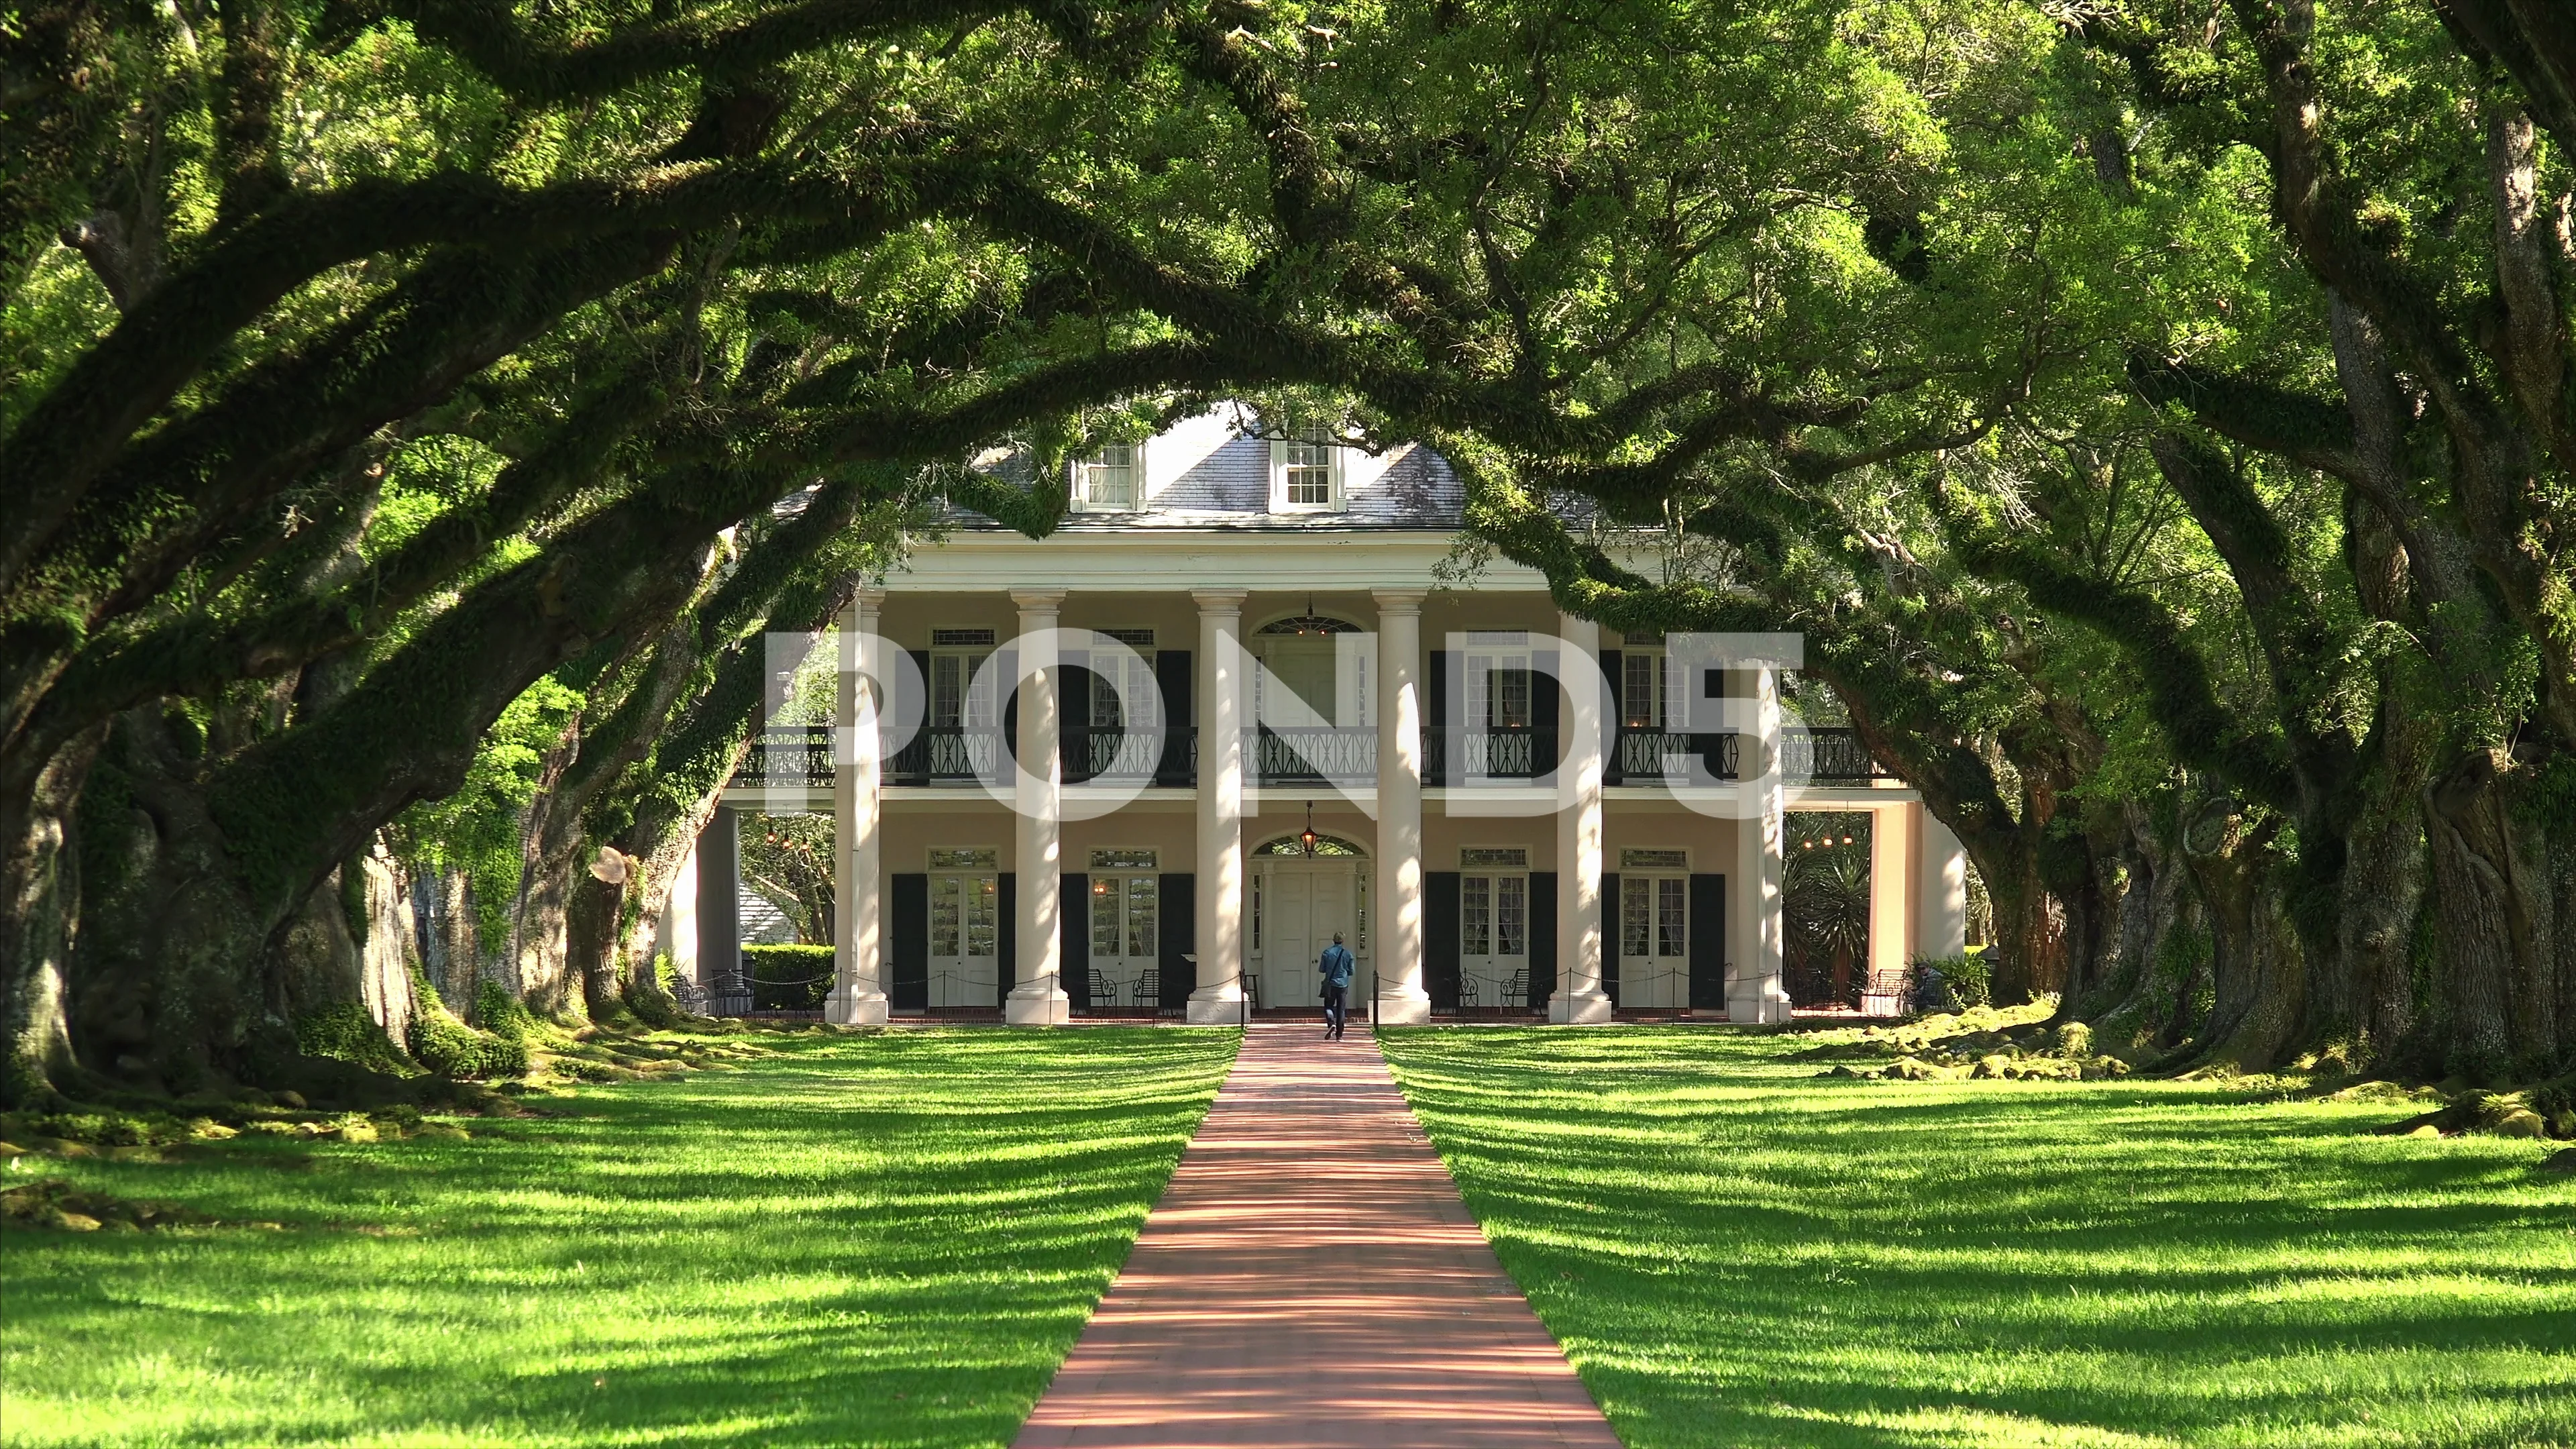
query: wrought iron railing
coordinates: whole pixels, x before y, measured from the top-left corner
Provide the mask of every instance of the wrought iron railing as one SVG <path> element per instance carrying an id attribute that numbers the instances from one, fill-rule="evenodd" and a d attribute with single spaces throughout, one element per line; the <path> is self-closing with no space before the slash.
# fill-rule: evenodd
<path id="1" fill-rule="evenodd" d="M 735 777 L 734 785 L 755 787 L 829 784 L 834 776 L 830 725 L 775 726 L 762 731 Z"/>
<path id="2" fill-rule="evenodd" d="M 1366 786 L 1377 777 L 1377 741 L 1374 727 L 1261 727 L 1245 735 L 1246 775 L 1260 784 L 1341 783 Z M 1156 785 L 1187 788 L 1196 784 L 1198 732 L 1190 726 L 1169 726 L 1158 749 L 1151 735 L 1112 727 L 1069 726 L 1063 731 L 1061 756 L 1066 783 L 1147 780 Z M 1558 763 L 1559 731 L 1551 726 L 1473 730 L 1459 726 L 1425 726 L 1422 732 L 1424 784 L 1456 786 L 1472 779 L 1529 779 L 1549 775 Z M 932 725 L 884 761 L 883 778 L 890 786 L 967 782 L 1008 767 L 1002 738 L 992 730 Z M 1702 770 L 1719 780 L 1738 779 L 1742 737 L 1734 733 L 1684 733 L 1648 728 L 1621 728 L 1614 736 L 1606 776 L 1611 782 L 1642 786 L 1662 780 L 1669 756 L 1697 756 Z M 774 727 L 761 733 L 733 782 L 736 786 L 830 786 L 834 777 L 830 725 Z M 1850 727 L 1828 727 L 1783 734 L 1782 773 L 1822 783 L 1866 782 L 1886 775 Z"/>
<path id="3" fill-rule="evenodd" d="M 1782 738 L 1782 768 L 1784 776 L 1829 783 L 1869 781 L 1886 775 L 1851 727 L 1826 727 L 1785 733 Z"/>
<path id="4" fill-rule="evenodd" d="M 1247 766 L 1253 779 L 1262 785 L 1327 782 L 1351 785 L 1373 785 L 1377 768 L 1377 745 L 1375 728 L 1326 726 L 1274 728 L 1265 726 L 1246 733 Z"/>
<path id="5" fill-rule="evenodd" d="M 1524 726 L 1477 729 L 1460 726 L 1426 726 L 1422 733 L 1424 782 L 1430 785 L 1454 786 L 1477 780 L 1530 779 L 1553 772 L 1558 762 L 1558 731 L 1553 727 Z"/>
<path id="6" fill-rule="evenodd" d="M 1647 785 L 1663 782 L 1668 776 L 1685 781 L 1700 779 L 1734 780 L 1738 774 L 1740 737 L 1734 733 L 1683 733 L 1652 727 L 1622 727 L 1618 734 L 1611 776 L 1616 782 L 1631 785 Z"/>

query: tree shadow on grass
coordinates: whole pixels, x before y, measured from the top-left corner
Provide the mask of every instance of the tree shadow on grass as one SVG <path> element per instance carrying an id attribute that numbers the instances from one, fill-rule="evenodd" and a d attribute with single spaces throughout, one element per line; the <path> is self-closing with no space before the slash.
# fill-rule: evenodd
<path id="1" fill-rule="evenodd" d="M 2575 1193 L 2536 1186 L 2515 1148 L 2368 1137 L 2370 1114 L 2168 1084 L 1875 1083 L 1783 1072 L 1776 1058 L 1798 1044 L 1736 1034 L 1625 1031 L 1400 1034 L 1389 1045 L 1409 1094 L 1489 1237 L 1630 1444 L 2021 1444 L 2068 1432 L 2253 1443 L 2549 1443 L 2576 1433 L 2576 1244 L 2565 1231 Z"/>
<path id="2" fill-rule="evenodd" d="M 233 1220 L 263 1217 L 296 1225 L 281 1233 L 221 1229 L 191 1236 L 26 1235 L 6 1245 L 12 1443 L 78 1442 L 83 1419 L 126 1423 L 125 1441 L 184 1444 L 323 1443 L 390 1431 L 508 1444 L 946 1444 L 1007 1442 L 1107 1286 L 1232 1057 L 1230 1037 L 1107 1028 L 1083 1033 L 903 1032 L 868 1038 L 786 1038 L 779 1053 L 738 1070 L 581 1090 L 573 1115 L 508 1123 L 499 1139 L 302 1150 L 261 1144 L 181 1167 L 78 1166 L 118 1189 L 156 1174 L 151 1191 Z M 153 1368 L 177 1357 L 215 1372 L 193 1387 Z"/>

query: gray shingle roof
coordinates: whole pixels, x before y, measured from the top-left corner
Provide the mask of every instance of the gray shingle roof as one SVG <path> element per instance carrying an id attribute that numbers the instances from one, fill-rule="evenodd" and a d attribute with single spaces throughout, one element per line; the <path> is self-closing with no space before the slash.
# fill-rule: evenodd
<path id="1" fill-rule="evenodd" d="M 1344 510 L 1337 512 L 1271 512 L 1272 442 L 1242 430 L 1244 410 L 1223 406 L 1178 424 L 1146 443 L 1146 507 L 1132 513 L 1076 512 L 1065 521 L 1068 531 L 1106 532 L 1166 529 L 1232 529 L 1318 531 L 1371 530 L 1455 530 L 1461 525 L 1463 486 L 1445 460 L 1421 444 L 1402 443 L 1374 456 L 1359 448 L 1342 450 Z M 997 455 L 978 465 L 1001 477 L 1028 478 L 1032 465 L 1025 452 Z M 1001 524 L 960 508 L 949 515 L 960 528 L 999 528 Z"/>

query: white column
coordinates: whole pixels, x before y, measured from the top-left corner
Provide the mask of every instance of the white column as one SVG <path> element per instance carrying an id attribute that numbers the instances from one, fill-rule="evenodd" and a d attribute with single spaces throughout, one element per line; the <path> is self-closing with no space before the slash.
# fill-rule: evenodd
<path id="1" fill-rule="evenodd" d="M 1613 1020 L 1613 1004 L 1603 988 L 1603 761 L 1597 625 L 1561 612 L 1557 631 L 1567 646 L 1558 666 L 1567 698 L 1560 714 L 1563 743 L 1557 823 L 1558 956 L 1561 984 L 1547 1007 L 1550 1022 L 1560 1024 L 1600 1024 Z"/>
<path id="2" fill-rule="evenodd" d="M 834 792 L 836 983 L 825 1004 L 826 1021 L 836 1025 L 882 1025 L 888 1020 L 888 999 L 883 990 L 882 960 L 879 704 L 883 661 L 876 657 L 877 614 L 884 591 L 862 588 L 839 619 Z"/>
<path id="3" fill-rule="evenodd" d="M 1913 818 L 1918 808 L 1909 803 L 1874 807 L 1869 811 L 1871 838 L 1868 980 L 1864 987 L 1863 1008 L 1868 1013 L 1894 1015 L 1902 1011 L 1906 960 L 1911 947 L 1908 909 L 1913 896 L 1915 875 Z"/>
<path id="4" fill-rule="evenodd" d="M 1910 808 L 1919 825 L 1918 867 L 1920 874 L 1915 950 L 1924 957 L 1939 959 L 1964 955 L 1967 905 L 1966 860 L 1963 848 L 1955 834 L 1919 803 Z"/>
<path id="5" fill-rule="evenodd" d="M 1737 878 L 1744 883 L 1747 956 L 1733 965 L 1728 984 L 1728 1012 L 1730 1021 L 1764 1023 L 1787 1021 L 1790 1011 L 1784 983 L 1783 866 L 1783 794 L 1780 773 L 1780 716 L 1775 669 L 1759 665 L 1745 672 L 1751 686 L 1752 733 L 1741 742 L 1739 768 L 1745 808 L 1739 821 Z"/>
<path id="6" fill-rule="evenodd" d="M 1238 642 L 1244 590 L 1194 591 L 1199 611 L 1196 700 L 1197 751 L 1194 901 L 1197 984 L 1185 1006 L 1185 1020 L 1197 1024 L 1235 1024 L 1243 1019 L 1244 902 L 1242 721 L 1244 657 Z"/>
<path id="7" fill-rule="evenodd" d="M 1430 1020 L 1430 1001 L 1424 982 L 1425 884 L 1422 851 L 1422 724 L 1420 610 L 1425 591 L 1382 590 L 1373 594 L 1378 608 L 1377 805 L 1373 998 L 1382 1024 L 1418 1024 Z"/>
<path id="8" fill-rule="evenodd" d="M 1012 590 L 1022 638 L 1016 660 L 1018 767 L 1015 791 L 1016 835 L 1015 870 L 1016 984 L 1004 1001 L 1005 1022 L 1014 1025 L 1063 1025 L 1070 1019 L 1069 997 L 1061 984 L 1061 769 L 1057 682 L 1061 673 L 1054 634 L 1065 590 Z"/>

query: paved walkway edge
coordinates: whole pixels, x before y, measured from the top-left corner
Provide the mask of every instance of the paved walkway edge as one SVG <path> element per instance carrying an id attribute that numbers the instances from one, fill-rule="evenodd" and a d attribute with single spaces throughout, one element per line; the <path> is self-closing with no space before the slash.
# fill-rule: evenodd
<path id="1" fill-rule="evenodd" d="M 1424 1449 L 1615 1448 L 1619 1442 L 1560 1350 L 1502 1269 L 1396 1086 L 1373 1037 L 1326 1044 L 1313 1024 L 1258 1022 L 1109 1292 L 1014 1443 L 1022 1449 L 1215 1446 L 1420 1446 Z"/>

